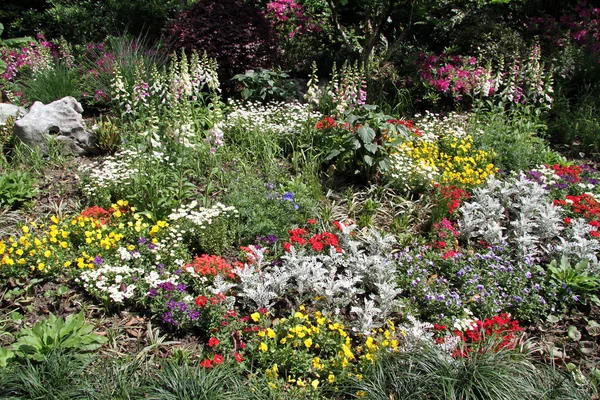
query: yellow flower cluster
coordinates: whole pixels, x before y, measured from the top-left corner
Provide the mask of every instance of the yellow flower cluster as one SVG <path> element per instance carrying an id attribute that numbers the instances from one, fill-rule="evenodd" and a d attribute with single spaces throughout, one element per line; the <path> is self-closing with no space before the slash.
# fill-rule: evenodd
<path id="1" fill-rule="evenodd" d="M 37 271 L 48 273 L 73 266 L 80 268 L 94 268 L 94 259 L 98 256 L 105 257 L 113 253 L 127 238 L 131 240 L 146 234 L 151 237 L 153 242 L 157 242 L 156 234 L 168 224 L 161 220 L 151 227 L 140 215 L 134 214 L 135 209 L 128 206 L 127 201 L 119 201 L 110 208 L 110 218 L 104 217 L 78 215 L 61 221 L 58 217 L 52 216 L 48 224 L 38 224 L 31 222 L 22 227 L 23 234 L 17 238 L 11 236 L 5 241 L 0 239 L 0 275 L 22 275 L 30 271 Z"/>
<path id="2" fill-rule="evenodd" d="M 373 363 L 379 351 L 398 351 L 399 347 L 394 326 L 390 324 L 375 335 L 364 338 L 352 338 L 342 323 L 333 321 L 319 310 L 310 315 L 303 306 L 289 318 L 283 318 L 274 322 L 273 326 L 256 332 L 259 362 L 266 367 L 265 372 L 271 386 L 276 387 L 277 383 L 292 384 L 301 387 L 317 387 L 327 385 L 335 387 L 341 381 L 354 377 L 361 379 L 364 368 Z"/>
<path id="3" fill-rule="evenodd" d="M 442 172 L 441 181 L 442 184 L 460 184 L 464 186 L 475 186 L 482 185 L 490 175 L 495 174 L 496 170 L 491 161 L 495 155 L 494 153 L 473 149 L 473 137 L 469 135 L 463 138 L 449 137 L 442 139 L 442 146 L 445 148 L 440 153 L 438 164 Z"/>
<path id="4" fill-rule="evenodd" d="M 487 178 L 495 173 L 496 169 L 492 162 L 494 154 L 483 150 L 473 149 L 473 137 L 469 135 L 459 137 L 448 135 L 442 137 L 437 141 L 418 140 L 404 142 L 394 150 L 390 156 L 391 166 L 387 172 L 390 177 L 409 190 L 421 187 L 431 187 L 437 183 L 444 184 L 454 184 L 469 187 L 477 186 L 483 184 Z"/>

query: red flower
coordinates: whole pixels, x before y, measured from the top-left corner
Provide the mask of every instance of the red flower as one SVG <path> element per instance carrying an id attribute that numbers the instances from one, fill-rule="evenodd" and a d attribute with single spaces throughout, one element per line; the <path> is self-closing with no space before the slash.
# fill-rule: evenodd
<path id="1" fill-rule="evenodd" d="M 201 366 L 208 369 L 212 367 L 212 364 L 210 359 L 204 359 L 204 360 L 200 362 L 200 366 Z"/>
<path id="2" fill-rule="evenodd" d="M 208 346 L 211 347 L 212 347 L 216 346 L 220 344 L 220 342 L 217 338 L 213 337 L 211 337 L 208 342 Z"/>
<path id="3" fill-rule="evenodd" d="M 223 356 L 219 354 L 215 354 L 213 358 L 214 365 L 223 364 L 224 360 Z"/>
<path id="4" fill-rule="evenodd" d="M 571 224 L 572 220 L 571 218 L 567 217 L 563 219 L 563 222 L 567 224 Z"/>
<path id="5" fill-rule="evenodd" d="M 243 356 L 239 353 L 238 352 L 234 352 L 234 356 L 236 361 L 240 363 L 244 360 Z"/>
<path id="6" fill-rule="evenodd" d="M 589 226 L 590 225 L 597 228 L 600 227 L 600 222 L 596 220 L 593 220 L 589 222 Z"/>
<path id="7" fill-rule="evenodd" d="M 317 224 L 317 221 L 314 219 L 308 219 L 307 222 L 308 224 L 313 225 Z"/>
<path id="8" fill-rule="evenodd" d="M 197 297 L 195 301 L 198 306 L 200 307 L 204 307 L 206 304 L 208 300 L 205 296 L 201 295 L 198 297 Z"/>
<path id="9" fill-rule="evenodd" d="M 291 244 L 288 242 L 284 242 L 283 247 L 285 252 L 290 252 L 291 248 Z"/>
<path id="10" fill-rule="evenodd" d="M 600 237 L 600 232 L 596 231 L 591 231 L 590 234 L 593 237 Z"/>

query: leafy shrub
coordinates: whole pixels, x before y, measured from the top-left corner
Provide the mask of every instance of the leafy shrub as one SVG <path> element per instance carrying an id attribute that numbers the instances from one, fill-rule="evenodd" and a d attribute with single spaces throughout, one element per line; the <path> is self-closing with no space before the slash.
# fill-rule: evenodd
<path id="1" fill-rule="evenodd" d="M 571 100 L 566 97 L 559 98 L 554 107 L 552 114 L 552 118 L 549 123 L 549 130 L 552 140 L 572 146 L 573 152 L 583 151 L 587 153 L 600 151 L 600 142 L 597 137 L 600 137 L 600 103 L 597 98 L 597 88 L 589 88 L 585 92 L 578 95 L 576 100 Z M 580 143 L 582 147 L 574 146 Z"/>
<path id="2" fill-rule="evenodd" d="M 8 207 L 9 208 L 16 208 L 35 197 L 37 194 L 37 190 L 34 186 L 35 182 L 34 178 L 27 172 L 14 170 L 0 175 L 0 208 Z"/>
<path id="3" fill-rule="evenodd" d="M 239 238 L 242 243 L 252 242 L 259 235 L 265 236 L 272 235 L 279 237 L 284 236 L 288 230 L 302 223 L 313 214 L 316 207 L 316 201 L 310 196 L 308 187 L 298 183 L 292 186 L 293 182 L 290 182 L 288 186 L 269 183 L 252 176 L 248 176 L 234 181 L 225 197 L 226 203 L 236 207 L 239 211 L 240 220 L 239 233 Z"/>
<path id="4" fill-rule="evenodd" d="M 225 82 L 235 75 L 249 69 L 272 66 L 276 58 L 277 53 L 273 34 L 269 25 L 259 10 L 239 0 L 201 0 L 190 8 L 179 15 L 169 29 L 168 38 L 171 47 L 176 50 L 183 47 L 188 52 L 195 50 L 202 52 L 206 51 L 209 57 L 216 59 L 219 65 L 221 81 Z"/>
<path id="5" fill-rule="evenodd" d="M 259 69 L 258 71 L 248 70 L 243 74 L 238 74 L 232 78 L 238 81 L 243 85 L 242 96 L 243 100 L 268 102 L 269 101 L 284 101 L 293 98 L 297 98 L 299 92 L 297 87 L 293 82 L 288 79 L 289 75 L 283 72 L 277 72 L 264 69 Z"/>
<path id="6" fill-rule="evenodd" d="M 531 106 L 514 106 L 513 111 L 504 111 L 503 106 L 493 107 L 487 112 L 480 111 L 476 116 L 474 123 L 478 130 L 474 135 L 476 146 L 485 150 L 493 150 L 497 155 L 494 160 L 497 167 L 506 172 L 525 170 L 544 163 L 546 156 L 550 151 L 542 138 L 547 128 L 541 117 L 539 110 Z"/>

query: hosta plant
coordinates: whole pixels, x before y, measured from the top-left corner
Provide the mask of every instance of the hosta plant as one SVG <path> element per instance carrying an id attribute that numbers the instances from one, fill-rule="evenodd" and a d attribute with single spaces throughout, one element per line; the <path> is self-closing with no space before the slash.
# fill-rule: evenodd
<path id="1" fill-rule="evenodd" d="M 43 319 L 34 324 L 32 328 L 22 328 L 18 335 L 17 341 L 11 346 L 16 358 L 25 359 L 32 359 L 36 361 L 42 361 L 45 355 L 55 350 L 65 350 L 83 354 L 97 350 L 109 339 L 93 332 L 94 326 L 85 322 L 85 318 L 83 312 L 76 314 L 71 314 L 65 319 L 59 318 L 51 313 L 47 319 Z"/>

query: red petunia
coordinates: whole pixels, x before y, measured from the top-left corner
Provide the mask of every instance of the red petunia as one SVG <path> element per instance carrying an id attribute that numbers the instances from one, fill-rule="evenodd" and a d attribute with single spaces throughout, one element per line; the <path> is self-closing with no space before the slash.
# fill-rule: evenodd
<path id="1" fill-rule="evenodd" d="M 208 300 L 205 296 L 201 295 L 200 296 L 196 298 L 195 303 L 200 307 L 204 307 L 206 304 Z"/>
<path id="2" fill-rule="evenodd" d="M 224 363 L 224 360 L 223 356 L 219 354 L 215 354 L 213 357 L 213 361 L 215 365 L 222 364 Z"/>
<path id="3" fill-rule="evenodd" d="M 200 362 L 200 366 L 201 366 L 208 369 L 212 367 L 212 363 L 210 359 L 205 359 Z"/>
<path id="4" fill-rule="evenodd" d="M 213 337 L 211 337 L 208 342 L 208 346 L 211 347 L 212 347 L 216 346 L 220 344 L 220 342 L 217 338 Z"/>

